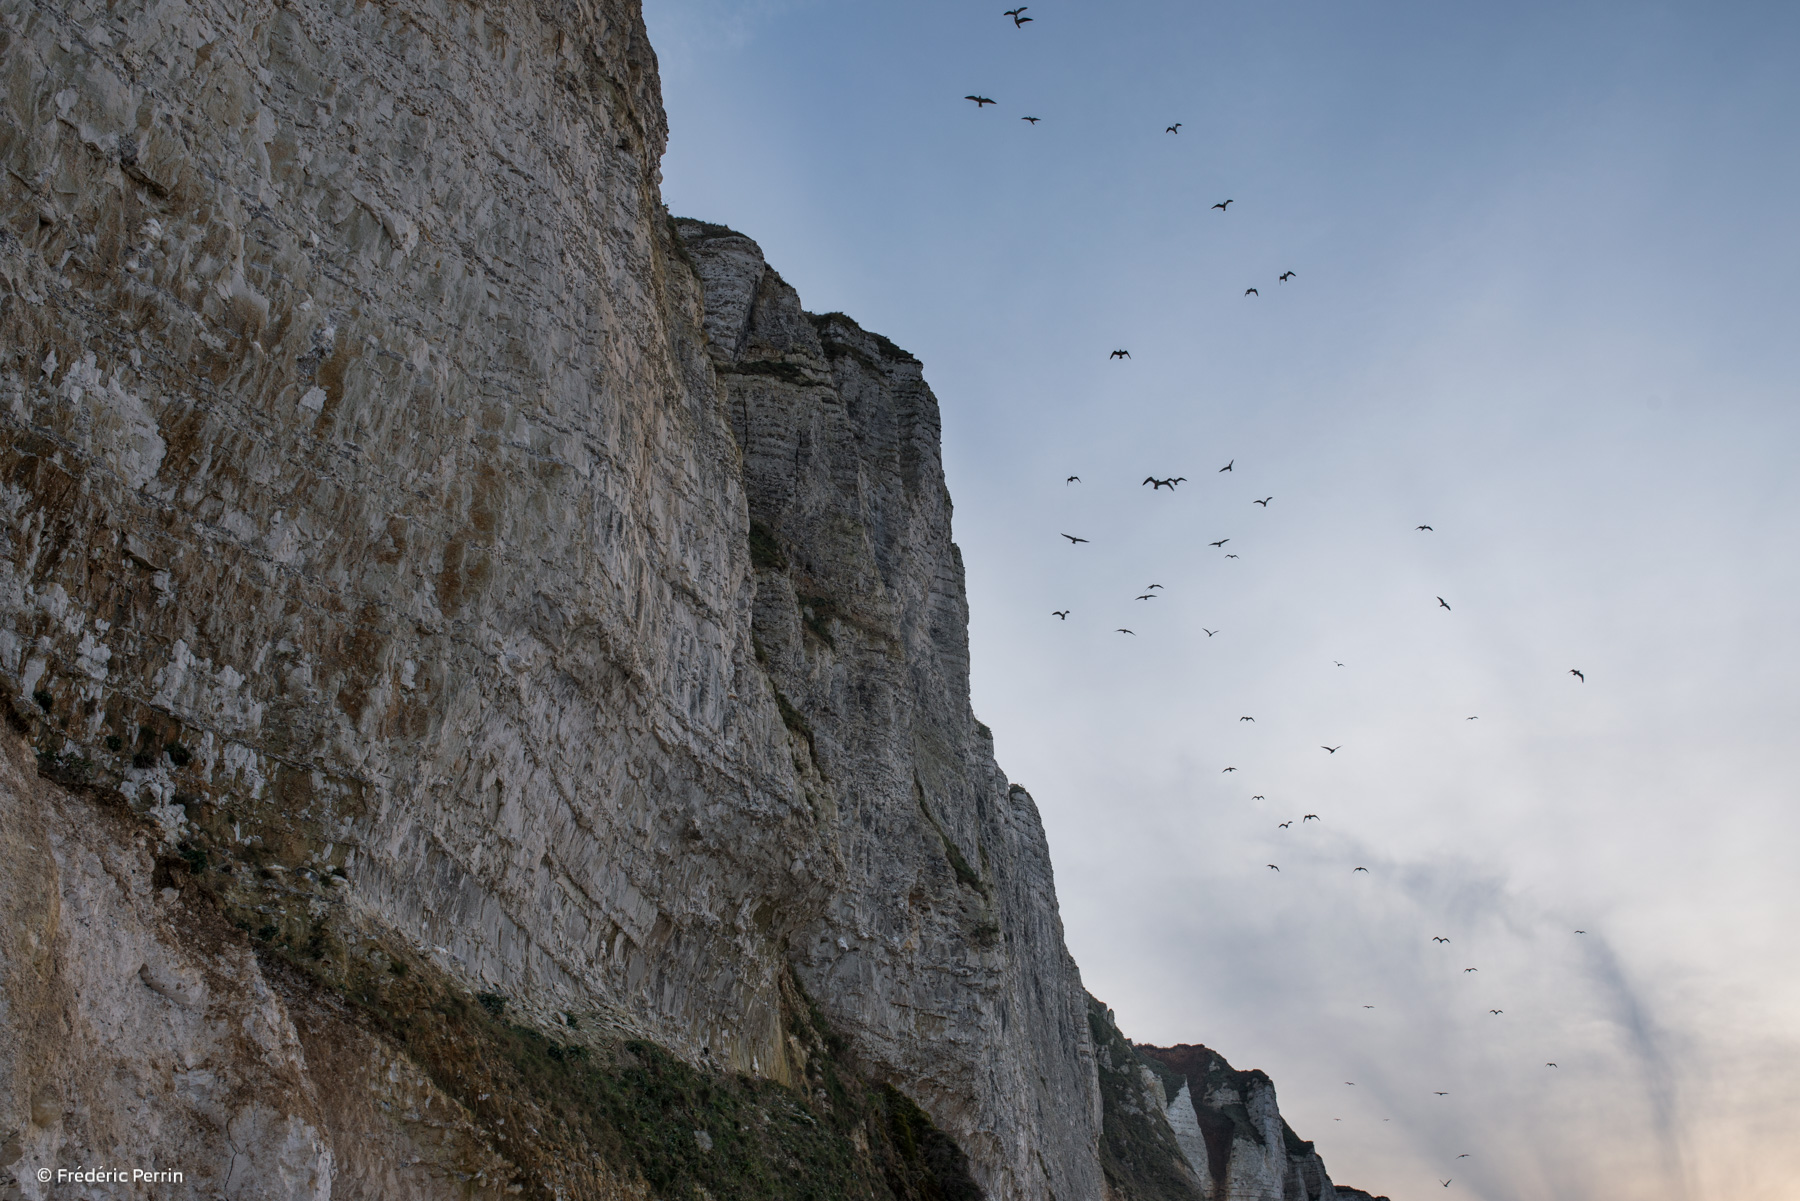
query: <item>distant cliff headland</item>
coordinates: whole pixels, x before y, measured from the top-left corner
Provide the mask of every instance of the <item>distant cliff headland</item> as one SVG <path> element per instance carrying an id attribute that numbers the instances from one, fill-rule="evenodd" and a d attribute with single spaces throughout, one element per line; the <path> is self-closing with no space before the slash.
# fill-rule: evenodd
<path id="1" fill-rule="evenodd" d="M 39 1173 L 78 1165 L 181 1170 L 194 1195 L 259 1197 L 921 1198 L 1321 1201 L 1351 1197 L 1280 1118 L 1269 1081 L 1200 1047 L 1134 1048 L 1088 995 L 1065 947 L 1044 835 L 1030 795 L 1003 775 L 968 702 L 967 604 L 940 459 L 938 407 L 915 358 L 841 314 L 811 315 L 746 236 L 665 213 L 658 188 L 665 129 L 654 57 L 636 3 L 86 4 L 0 0 L 0 684 L 0 1169 L 11 1195 L 51 1196 Z"/>

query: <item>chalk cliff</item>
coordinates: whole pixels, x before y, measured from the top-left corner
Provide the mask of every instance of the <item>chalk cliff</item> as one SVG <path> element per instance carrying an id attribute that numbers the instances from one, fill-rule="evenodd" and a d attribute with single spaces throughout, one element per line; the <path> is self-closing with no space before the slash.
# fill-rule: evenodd
<path id="1" fill-rule="evenodd" d="M 810 315 L 747 237 L 664 213 L 657 171 L 665 136 L 654 58 L 631 0 L 292 2 L 0 0 L 0 684 L 8 699 L 0 779 L 0 1170 L 10 1195 L 50 1196 L 36 1173 L 75 1165 L 180 1169 L 197 1196 L 1149 1197 L 1105 1167 L 1106 1055 L 1062 933 L 1044 835 L 1029 794 L 1004 778 L 968 702 L 967 610 L 940 461 L 937 405 L 916 359 L 842 315 Z M 1163 1106 L 1165 1169 L 1207 1188 Z"/>

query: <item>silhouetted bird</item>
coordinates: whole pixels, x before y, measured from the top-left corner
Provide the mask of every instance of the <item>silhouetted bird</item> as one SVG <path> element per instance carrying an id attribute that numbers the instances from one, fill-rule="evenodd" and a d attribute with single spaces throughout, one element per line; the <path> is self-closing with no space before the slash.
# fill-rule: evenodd
<path id="1" fill-rule="evenodd" d="M 1147 586 L 1147 590 L 1163 589 L 1163 586 L 1158 583 L 1154 583 Z"/>
<path id="2" fill-rule="evenodd" d="M 1065 483 L 1066 484 L 1074 482 L 1080 482 L 1080 477 L 1077 475 L 1072 475 L 1066 478 Z"/>
<path id="3" fill-rule="evenodd" d="M 1270 500 L 1272 500 L 1272 496 L 1270 497 L 1253 501 L 1252 503 L 1266 508 Z"/>
<path id="4" fill-rule="evenodd" d="M 1228 766 L 1227 768 L 1223 769 L 1223 773 L 1227 773 L 1234 772 L 1237 770 L 1234 766 Z"/>
<path id="5" fill-rule="evenodd" d="M 1289 820 L 1278 824 L 1278 829 L 1285 829 L 1291 827 L 1293 821 Z"/>
<path id="6" fill-rule="evenodd" d="M 1370 870 L 1365 867 L 1360 866 L 1353 869 L 1353 874 L 1356 872 L 1361 872 L 1366 873 Z"/>
<path id="7" fill-rule="evenodd" d="M 1090 540 L 1069 535 L 1063 532 L 1062 536 L 1071 541 L 1072 544 L 1085 543 Z"/>
<path id="8" fill-rule="evenodd" d="M 1447 610 L 1451 610 L 1451 606 L 1448 605 L 1441 596 L 1436 598 L 1440 606 Z"/>
<path id="9" fill-rule="evenodd" d="M 1166 128 L 1165 133 L 1178 134 L 1181 124 L 1178 122 Z"/>
<path id="10" fill-rule="evenodd" d="M 1341 749 L 1342 743 L 1337 747 L 1323 746 L 1322 744 L 1320 749 L 1325 749 L 1329 753 L 1334 754 Z"/>
<path id="11" fill-rule="evenodd" d="M 1021 6 L 1013 10 L 1009 10 L 1003 14 L 1013 19 L 1016 27 L 1022 27 L 1023 23 L 1033 20 L 1032 18 L 1021 16 L 1027 10 L 1028 6 Z"/>
<path id="12" fill-rule="evenodd" d="M 1260 801 L 1266 799 L 1265 797 L 1259 794 L 1252 797 L 1251 799 L 1254 801 Z"/>
<path id="13" fill-rule="evenodd" d="M 1052 611 L 1052 615 L 1057 616 L 1064 621 L 1071 611 L 1063 610 L 1061 611 Z"/>
<path id="14" fill-rule="evenodd" d="M 1584 930 L 1578 930 L 1580 929 L 1574 931 L 1575 934 L 1584 934 L 1587 932 Z"/>
<path id="15" fill-rule="evenodd" d="M 1551 1062 L 1546 1062 L 1546 1066 L 1554 1068 L 1558 1067 L 1557 1063 Z"/>
<path id="16" fill-rule="evenodd" d="M 1157 599 L 1153 594 L 1144 594 L 1134 598 L 1138 600 L 1142 600 Z"/>
<path id="17" fill-rule="evenodd" d="M 1230 538 L 1225 538 L 1208 544 L 1211 546 L 1216 548 L 1222 546 L 1231 540 Z"/>
<path id="18" fill-rule="evenodd" d="M 1210 207 L 1222 211 L 1227 211 L 1230 204 L 1235 201 L 1228 199 L 1222 202 L 1218 203 Z"/>
<path id="19" fill-rule="evenodd" d="M 1478 720 L 1478 716 L 1470 716 L 1465 719 L 1470 721 L 1474 720 Z"/>
<path id="20" fill-rule="evenodd" d="M 1372 1009 L 1375 1007 L 1372 1005 L 1364 1005 L 1363 1008 L 1368 1009 Z"/>
<path id="21" fill-rule="evenodd" d="M 1219 469 L 1220 473 L 1233 471 L 1235 459 L 1230 461 L 1223 467 Z"/>
<path id="22" fill-rule="evenodd" d="M 1247 296 L 1255 295 L 1259 296 L 1260 294 L 1257 288 L 1251 287 L 1245 290 L 1244 295 Z"/>
<path id="23" fill-rule="evenodd" d="M 1303 817 L 1302 822 L 1317 820 L 1321 820 L 1317 814 L 1305 814 Z"/>
<path id="24" fill-rule="evenodd" d="M 1433 531 L 1433 527 L 1429 525 L 1420 525 L 1415 528 L 1419 531 Z"/>
<path id="25" fill-rule="evenodd" d="M 1040 121 L 1040 118 L 1033 116 L 1024 116 L 1020 119 L 1034 125 Z"/>
<path id="26" fill-rule="evenodd" d="M 1135 632 L 1125 628 L 1119 628 L 1114 632 L 1121 632 L 1119 633 L 1135 636 Z"/>
<path id="27" fill-rule="evenodd" d="M 1255 718 L 1252 716 L 1242 716 L 1238 719 L 1242 722 L 1254 722 Z"/>
<path id="28" fill-rule="evenodd" d="M 1499 1009 L 1490 1009 L 1490 1014 L 1495 1015 L 1499 1015 L 1503 1013 L 1503 1010 Z"/>
<path id="29" fill-rule="evenodd" d="M 1267 865 L 1271 870 L 1275 870 L 1279 872 L 1279 866 L 1272 864 Z"/>
<path id="30" fill-rule="evenodd" d="M 1289 279 L 1294 278 L 1295 274 L 1293 271 L 1289 270 L 1278 276 L 1278 282 L 1284 283 Z"/>
<path id="31" fill-rule="evenodd" d="M 1438 936 L 1433 936 L 1432 941 L 1440 943 L 1449 943 L 1451 940 L 1446 937 Z"/>
<path id="32" fill-rule="evenodd" d="M 978 109 L 983 106 L 997 103 L 990 98 L 974 95 L 968 95 L 964 98 L 977 103 Z"/>
<path id="33" fill-rule="evenodd" d="M 1120 349 L 1116 349 L 1109 354 L 1109 359 L 1124 358 L 1131 358 L 1129 350 Z"/>
<path id="34" fill-rule="evenodd" d="M 1206 633 L 1209 638 L 1215 635 L 1219 631 L 1203 628 L 1203 632 Z"/>
<path id="35" fill-rule="evenodd" d="M 1585 676 L 1583 672 L 1577 669 L 1570 669 L 1570 674 L 1578 678 L 1581 682 L 1585 683 Z"/>
<path id="36" fill-rule="evenodd" d="M 1240 557 L 1239 555 L 1232 553 L 1227 553 L 1224 557 L 1228 559 L 1236 559 Z"/>
<path id="37" fill-rule="evenodd" d="M 1465 973 L 1474 972 L 1478 971 L 1479 969 L 1475 967 L 1468 967 L 1464 969 Z"/>
<path id="38" fill-rule="evenodd" d="M 1447 1092 L 1441 1091 L 1437 1091 L 1433 1094 L 1439 1096 L 1444 1096 L 1448 1095 Z"/>

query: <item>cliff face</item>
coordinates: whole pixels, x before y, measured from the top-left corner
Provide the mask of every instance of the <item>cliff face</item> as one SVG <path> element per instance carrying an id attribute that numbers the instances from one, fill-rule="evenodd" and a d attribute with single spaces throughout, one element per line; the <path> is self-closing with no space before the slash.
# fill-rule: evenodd
<path id="1" fill-rule="evenodd" d="M 297 1008 L 335 988 L 384 1022 L 445 990 L 492 998 L 492 1015 L 573 1047 L 645 1039 L 701 1070 L 750 1073 L 813 1095 L 819 1063 L 795 1024 L 813 1004 L 866 1081 L 896 1085 L 969 1150 L 971 1169 L 994 1197 L 1091 1194 L 1097 1113 L 1076 973 L 1064 950 L 1041 830 L 1028 795 L 1007 786 L 967 705 L 965 603 L 938 458 L 936 408 L 915 361 L 847 321 L 808 319 L 750 246 L 676 245 L 656 188 L 664 132 L 653 59 L 634 4 L 5 4 L 0 263 L 1 674 L 63 813 L 118 797 L 146 833 L 93 848 L 137 873 L 115 890 L 43 839 L 20 846 L 19 902 L 45 910 L 104 895 L 109 918 L 41 927 L 62 1021 L 104 1023 L 178 995 L 228 1027 L 265 998 L 274 1055 L 308 1037 Z M 255 1102 L 243 1082 L 275 1071 L 217 1043 L 184 1068 L 126 1038 L 117 1053 L 156 1081 L 170 1123 L 260 1110 L 316 1182 L 364 1155 L 305 1098 L 354 1085 L 316 1079 L 326 1051 L 291 1056 L 288 1084 Z M 30 1152 L 13 1170 L 151 1138 L 82 1086 L 79 1056 L 67 1050 L 10 1072 L 6 1121 Z M 159 991 L 149 950 L 107 957 L 113 1002 L 68 973 L 119 923 L 164 946 L 177 983 Z M 220 951 L 179 942 L 193 931 L 161 905 L 221 914 Z M 400 1076 L 474 1070 L 396 1043 L 384 1030 Z M 117 1118 L 54 1123 L 40 1093 Z M 705 311 L 696 262 L 723 288 Z M 458 1121 L 499 1122 L 464 1095 Z M 261 979 L 291 961 L 301 983 Z M 50 803 L 15 789 L 21 812 Z"/>
<path id="2" fill-rule="evenodd" d="M 633 0 L 506 0 L 490 5 L 0 0 L 0 691 L 0 1166 L 22 1196 L 51 1196 L 36 1171 L 95 1164 L 181 1168 L 195 1193 L 250 1197 L 542 1196 L 941 1199 L 1221 1197 L 1146 1060 L 1090 1009 L 1064 944 L 1043 832 L 1029 794 L 1005 780 L 968 705 L 967 605 L 940 462 L 937 405 L 914 358 L 841 315 L 809 315 L 747 237 L 663 213 L 656 170 L 665 135 L 654 62 Z"/>
<path id="3" fill-rule="evenodd" d="M 1134 1048 L 1161 1086 L 1152 1090 L 1180 1152 L 1199 1182 L 1199 1194 L 1207 1201 L 1370 1201 L 1369 1193 L 1334 1185 L 1312 1143 L 1299 1138 L 1280 1114 L 1273 1084 L 1265 1072 L 1235 1070 L 1216 1052 L 1199 1045 L 1181 1044 L 1168 1048 L 1144 1045 Z"/>

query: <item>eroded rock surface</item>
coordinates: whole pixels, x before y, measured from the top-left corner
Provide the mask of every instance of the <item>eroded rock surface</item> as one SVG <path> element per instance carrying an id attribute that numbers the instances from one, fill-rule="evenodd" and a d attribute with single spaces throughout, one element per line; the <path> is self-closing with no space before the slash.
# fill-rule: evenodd
<path id="1" fill-rule="evenodd" d="M 752 246 L 675 236 L 657 194 L 664 128 L 653 56 L 628 0 L 395 4 L 0 1 L 0 676 L 62 804 L 118 795 L 128 810 L 92 855 L 185 858 L 221 917 L 221 942 L 158 961 L 115 980 L 122 1020 L 152 1004 L 195 1016 L 253 1003 L 258 956 L 286 957 L 340 986 L 375 963 L 413 961 L 567 1044 L 642 1036 L 695 1064 L 809 1087 L 783 988 L 793 971 L 872 1076 L 900 1088 L 963 1146 L 993 1197 L 1094 1196 L 1099 1109 L 1076 974 L 1064 949 L 1043 836 L 1029 796 L 1006 783 L 967 704 L 966 609 L 938 458 L 936 406 L 914 360 L 843 318 L 809 318 Z M 373 1033 L 302 1069 L 297 1047 L 322 1018 L 300 991 L 264 1044 L 213 1051 L 221 1094 L 251 1104 L 251 1079 L 283 1080 L 284 1103 L 225 1116 L 222 1138 L 257 1140 L 258 1188 L 336 1179 L 340 1195 L 404 1195 L 416 1186 L 380 1176 L 392 1133 L 325 1128 L 317 1106 L 363 1112 L 373 1080 L 400 1089 L 419 1067 Z M 88 895 L 79 863 L 59 861 L 18 896 Z M 121 899 L 86 931 L 154 922 Z M 17 1129 L 37 1126 L 34 1086 L 8 1094 Z M 128 1038 L 117 1052 L 146 1074 L 161 1060 Z"/>
<path id="2" fill-rule="evenodd" d="M 1312 1142 L 1301 1139 L 1281 1117 L 1272 1080 L 1260 1070 L 1237 1071 L 1216 1052 L 1199 1045 L 1182 1044 L 1167 1048 L 1144 1045 L 1135 1048 L 1162 1079 L 1167 1121 L 1185 1160 L 1193 1168 L 1204 1201 L 1387 1201 L 1332 1182 Z"/>

